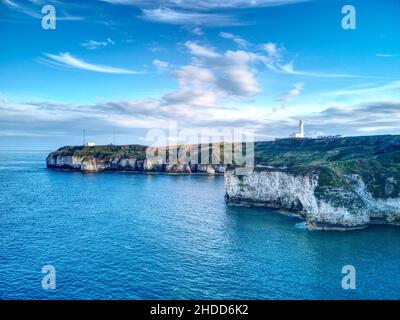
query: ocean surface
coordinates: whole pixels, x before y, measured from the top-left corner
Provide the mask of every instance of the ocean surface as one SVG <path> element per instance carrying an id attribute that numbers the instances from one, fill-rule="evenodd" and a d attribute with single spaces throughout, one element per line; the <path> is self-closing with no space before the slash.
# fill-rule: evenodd
<path id="1" fill-rule="evenodd" d="M 372 226 L 363 231 L 343 232 L 322 232 L 306 230 L 301 220 L 272 210 L 227 206 L 224 201 L 224 177 L 150 175 L 115 173 L 88 174 L 51 171 L 45 168 L 46 152 L 12 152 L 0 151 L 0 299 L 371 299 L 400 298 L 400 227 L 388 226 Z M 356 290 L 343 290 L 341 285 L 343 265 L 353 265 L 356 269 Z M 42 289 L 42 268 L 46 265 L 53 265 L 56 270 L 56 290 Z"/>

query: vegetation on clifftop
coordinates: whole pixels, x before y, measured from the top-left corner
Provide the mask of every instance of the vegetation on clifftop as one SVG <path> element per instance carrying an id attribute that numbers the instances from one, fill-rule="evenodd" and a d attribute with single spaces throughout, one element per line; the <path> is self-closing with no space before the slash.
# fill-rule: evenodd
<path id="1" fill-rule="evenodd" d="M 95 146 L 91 147 L 85 146 L 68 146 L 60 148 L 55 152 L 51 155 L 58 156 L 72 156 L 89 157 L 93 157 L 101 159 L 110 158 L 134 158 L 138 160 L 144 160 L 146 155 L 146 151 L 147 147 L 140 145 L 126 145 L 122 146 L 112 145 L 104 145 L 100 146 Z"/>
<path id="2" fill-rule="evenodd" d="M 400 197 L 400 191 L 400 148 L 400 135 L 384 135 L 382 136 L 371 136 L 313 139 L 285 139 L 272 142 L 258 142 L 255 146 L 255 161 L 257 165 L 285 168 L 285 170 L 294 174 L 310 174 L 314 172 L 319 172 L 319 185 L 316 192 L 323 196 L 327 196 L 327 189 L 330 193 L 337 188 L 351 192 L 353 190 L 345 176 L 356 174 L 361 177 L 368 190 L 375 198 Z M 328 194 L 331 199 L 332 194 Z"/>
<path id="3" fill-rule="evenodd" d="M 339 162 L 353 160 L 370 160 L 385 161 L 399 165 L 400 155 L 400 136 L 384 135 L 386 136 L 372 136 L 350 137 L 334 138 L 312 139 L 284 139 L 271 142 L 256 142 L 255 147 L 255 154 L 256 164 L 282 166 L 289 166 L 305 164 L 318 164 Z"/>

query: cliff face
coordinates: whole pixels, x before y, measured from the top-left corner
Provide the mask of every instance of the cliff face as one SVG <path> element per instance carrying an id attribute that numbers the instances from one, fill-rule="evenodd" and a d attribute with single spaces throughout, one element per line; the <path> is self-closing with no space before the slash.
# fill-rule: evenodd
<path id="1" fill-rule="evenodd" d="M 264 206 L 295 213 L 305 218 L 310 229 L 335 230 L 347 230 L 364 228 L 369 224 L 377 223 L 400 224 L 400 135 L 387 135 L 385 136 L 370 136 L 318 139 L 285 139 L 272 142 L 256 142 L 255 147 L 255 169 L 251 174 L 242 176 L 236 172 L 236 167 L 229 168 L 225 174 L 226 199 L 228 203 Z"/>
<path id="2" fill-rule="evenodd" d="M 126 171 L 143 171 L 143 161 L 139 161 L 134 158 L 117 158 L 101 159 L 96 157 L 90 156 L 76 156 L 64 155 L 50 154 L 47 158 L 47 167 L 50 168 L 55 169 L 72 170 L 88 172 L 113 171 L 113 170 Z"/>
<path id="3" fill-rule="evenodd" d="M 245 176 L 236 175 L 235 170 L 228 170 L 225 174 L 225 183 L 226 199 L 228 203 L 270 207 L 298 214 L 306 219 L 309 229 L 330 230 L 348 230 L 364 228 L 371 223 L 377 223 L 400 224 L 400 195 L 396 195 L 377 198 L 373 196 L 360 176 L 355 174 L 345 176 L 346 183 L 341 186 L 333 185 L 325 185 L 325 173 L 319 170 L 303 174 L 299 174 L 271 169 L 262 169 Z M 400 180 L 396 180 L 392 177 L 387 180 L 383 188 L 391 191 L 394 184 L 399 184 Z"/>
<path id="4" fill-rule="evenodd" d="M 207 174 L 223 174 L 225 170 L 225 166 L 219 165 L 175 164 L 164 163 L 161 158 L 145 159 L 124 156 L 118 157 L 101 157 L 90 155 L 78 156 L 80 155 L 65 155 L 56 153 L 52 153 L 46 158 L 47 167 L 51 169 L 69 170 L 87 172 L 117 171 L 136 172 L 180 174 L 188 174 L 192 173 Z"/>

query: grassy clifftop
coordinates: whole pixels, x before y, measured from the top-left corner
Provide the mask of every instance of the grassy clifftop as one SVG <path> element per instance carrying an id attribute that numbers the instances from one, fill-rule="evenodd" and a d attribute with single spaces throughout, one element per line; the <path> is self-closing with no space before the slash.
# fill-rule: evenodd
<path id="1" fill-rule="evenodd" d="M 255 142 L 255 165 L 278 167 L 295 167 L 305 165 L 309 166 L 312 165 L 316 166 L 329 164 L 336 165 L 340 163 L 342 167 L 346 167 L 349 170 L 359 170 L 361 166 L 371 170 L 383 170 L 388 166 L 395 171 L 400 171 L 400 135 L 384 135 L 382 136 L 369 136 L 315 139 L 284 139 L 275 141 Z M 121 157 L 132 157 L 141 160 L 145 159 L 147 147 L 142 145 L 126 145 L 122 146 L 110 145 L 104 145 L 94 147 L 72 146 L 63 147 L 54 152 L 53 155 L 70 156 L 90 156 L 102 158 Z"/>
<path id="2" fill-rule="evenodd" d="M 324 194 L 327 189 L 331 190 L 336 187 L 345 188 L 349 183 L 345 177 L 354 174 L 359 175 L 372 195 L 377 198 L 400 197 L 400 153 L 400 135 L 385 135 L 383 136 L 368 136 L 325 139 L 306 139 L 302 140 L 290 139 L 279 140 L 274 142 L 258 142 L 255 146 L 255 163 L 259 165 L 278 167 L 284 167 L 287 171 L 297 174 L 307 174 L 317 171 L 320 175 L 318 192 Z M 352 191 L 353 187 L 349 185 L 347 189 Z"/>
<path id="3" fill-rule="evenodd" d="M 274 141 L 256 142 L 254 147 L 255 151 L 255 165 L 279 167 L 290 167 L 306 165 L 321 165 L 332 164 L 334 165 L 340 163 L 349 170 L 359 170 L 359 166 L 364 166 L 370 169 L 383 169 L 388 166 L 393 170 L 400 171 L 400 135 L 385 135 L 383 136 L 371 136 L 314 139 L 285 139 Z M 54 155 L 69 156 L 90 156 L 102 158 L 121 157 L 133 157 L 141 160 L 145 159 L 147 147 L 142 145 L 126 145 L 122 146 L 110 145 L 89 147 L 77 146 L 67 146 L 59 149 L 53 153 Z"/>
<path id="4" fill-rule="evenodd" d="M 110 145 L 104 145 L 102 146 L 96 146 L 92 147 L 82 146 L 67 146 L 63 147 L 52 153 L 52 155 L 58 156 L 71 156 L 90 157 L 94 157 L 102 159 L 106 158 L 127 157 L 135 158 L 138 160 L 144 160 L 146 155 L 146 151 L 147 147 L 140 145 L 126 145 L 122 146 Z"/>
<path id="5" fill-rule="evenodd" d="M 255 154 L 256 164 L 282 166 L 289 166 L 307 164 L 313 164 L 332 163 L 355 160 L 374 160 L 393 163 L 399 165 L 400 155 L 400 135 L 386 135 L 384 136 L 372 136 L 350 137 L 335 138 L 313 139 L 285 139 L 272 142 L 256 142 L 255 147 Z"/>

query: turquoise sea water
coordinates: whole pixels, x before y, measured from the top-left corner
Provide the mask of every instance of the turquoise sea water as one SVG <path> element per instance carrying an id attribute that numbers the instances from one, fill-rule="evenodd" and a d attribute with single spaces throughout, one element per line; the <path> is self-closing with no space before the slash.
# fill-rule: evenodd
<path id="1" fill-rule="evenodd" d="M 150 175 L 117 173 L 87 174 L 50 171 L 45 168 L 45 152 L 7 152 L 1 151 L 0 157 L 0 299 L 331 299 L 400 298 L 400 228 L 391 226 L 373 226 L 363 231 L 345 232 L 312 232 L 303 228 L 300 220 L 271 210 L 225 206 L 223 177 Z M 357 273 L 357 290 L 348 291 L 341 289 L 342 267 L 349 264 L 355 266 Z M 56 268 L 56 290 L 42 290 L 42 266 L 51 264 Z"/>

